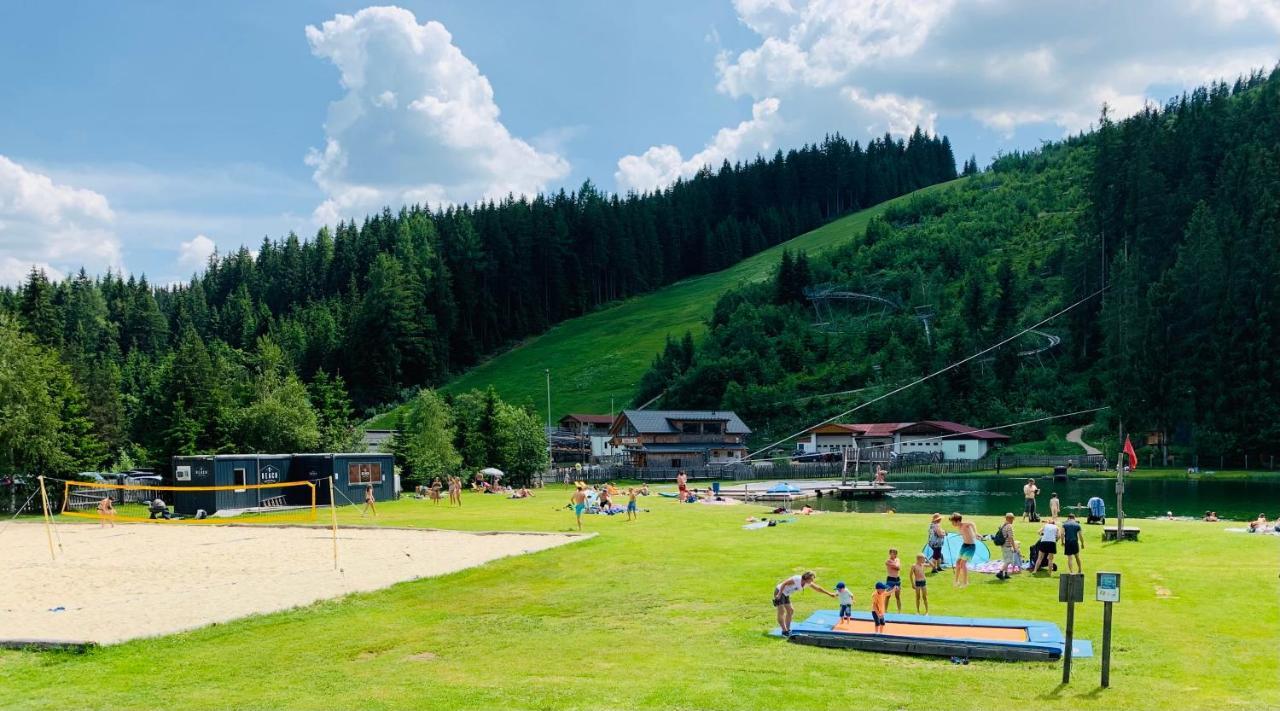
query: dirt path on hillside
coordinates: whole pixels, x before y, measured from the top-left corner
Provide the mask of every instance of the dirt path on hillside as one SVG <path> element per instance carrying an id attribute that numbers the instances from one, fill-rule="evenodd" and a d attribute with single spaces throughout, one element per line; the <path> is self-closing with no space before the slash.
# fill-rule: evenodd
<path id="1" fill-rule="evenodd" d="M 1102 452 L 1098 449 L 1084 442 L 1082 436 L 1084 428 L 1080 427 L 1068 432 L 1066 436 L 1066 440 L 1080 445 L 1085 451 L 1086 455 L 1100 455 Z"/>

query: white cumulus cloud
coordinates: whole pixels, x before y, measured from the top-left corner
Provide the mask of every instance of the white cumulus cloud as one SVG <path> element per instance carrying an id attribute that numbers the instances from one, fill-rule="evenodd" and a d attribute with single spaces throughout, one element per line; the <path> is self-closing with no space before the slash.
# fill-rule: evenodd
<path id="1" fill-rule="evenodd" d="M 197 234 L 194 238 L 180 243 L 178 250 L 177 264 L 179 269 L 188 271 L 188 272 L 201 270 L 207 265 L 208 259 L 216 250 L 216 243 L 204 234 Z"/>
<path id="2" fill-rule="evenodd" d="M 94 273 L 107 268 L 123 269 L 120 243 L 113 230 L 115 216 L 106 198 L 94 191 L 54 182 L 49 176 L 29 169 L 0 154 L 0 283 L 16 284 L 22 281 L 32 266 L 43 268 L 51 278 L 59 278 L 83 266 Z"/>
<path id="3" fill-rule="evenodd" d="M 1280 57 L 1280 3 L 1276 0 L 1137 0 L 1091 4 L 1086 10 L 1073 0 L 733 0 L 739 22 L 758 37 L 749 47 L 720 50 L 713 67 L 719 92 L 730 99 L 777 100 L 783 108 L 729 159 L 749 159 L 759 143 L 792 146 L 814 141 L 835 130 L 862 142 L 889 132 L 901 136 L 916 128 L 946 131 L 947 120 L 972 120 L 1007 140 L 1020 126 L 1054 124 L 1057 135 L 1083 130 L 1096 121 L 1104 101 L 1114 117 L 1124 117 L 1172 93 L 1274 66 Z M 619 161 L 618 187 L 651 186 L 690 173 L 690 165 L 672 145 L 658 144 L 639 155 Z"/>
<path id="4" fill-rule="evenodd" d="M 314 55 L 334 63 L 346 94 L 328 107 L 325 148 L 310 151 L 306 162 L 314 168 L 313 178 L 328 197 L 312 215 L 318 223 L 330 223 L 407 202 L 459 202 L 538 192 L 569 173 L 569 163 L 557 153 L 539 150 L 511 133 L 502 122 L 490 82 L 456 45 L 444 25 L 433 20 L 420 24 L 412 12 L 396 7 L 370 7 L 351 15 L 340 14 L 318 26 L 307 26 L 306 35 Z"/>
<path id="5" fill-rule="evenodd" d="M 1184 87 L 1274 66 L 1280 45 L 1280 4 L 1272 0 L 1142 0 L 1097 4 L 1084 12 L 1074 0 L 1031 3 L 1008 0 L 734 0 L 739 20 L 759 35 L 759 45 L 736 53 L 722 52 L 716 64 L 719 91 L 731 97 L 780 96 L 789 106 L 799 102 L 813 109 L 807 114 L 837 121 L 847 115 L 835 97 L 853 99 L 859 124 L 869 120 L 897 132 L 904 119 L 934 115 L 973 118 L 1004 134 L 1025 123 L 1055 123 L 1066 133 L 1088 128 L 1105 100 L 1120 117 L 1136 111 L 1153 98 L 1151 88 Z"/>
<path id="6" fill-rule="evenodd" d="M 674 182 L 677 178 L 691 176 L 706 165 L 716 170 L 724 160 L 734 161 L 745 156 L 769 151 L 778 123 L 779 99 L 767 98 L 756 102 L 753 106 L 751 119 L 740 122 L 737 126 L 720 129 L 703 149 L 687 159 L 683 158 L 679 149 L 671 145 L 652 146 L 640 155 L 628 155 L 619 160 L 615 178 L 621 190 L 647 191 Z"/>

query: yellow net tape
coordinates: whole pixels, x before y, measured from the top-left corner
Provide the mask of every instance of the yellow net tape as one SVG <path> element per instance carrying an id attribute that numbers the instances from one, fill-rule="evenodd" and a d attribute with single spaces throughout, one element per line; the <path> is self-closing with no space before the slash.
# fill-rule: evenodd
<path id="1" fill-rule="evenodd" d="M 124 485 L 96 482 L 65 481 L 60 515 L 109 522 L 130 522 L 164 524 L 275 523 L 315 521 L 317 517 L 316 498 L 316 485 L 310 481 L 251 485 L 201 486 Z M 166 501 L 164 508 L 151 506 L 152 497 L 143 498 L 134 492 L 173 492 L 179 494 L 196 492 L 225 491 L 241 492 L 268 490 L 280 490 L 279 496 L 258 496 L 259 505 L 235 508 L 239 513 L 234 516 L 211 516 L 200 520 L 189 515 L 175 515 L 168 510 L 173 501 Z M 100 504 L 103 499 L 111 499 L 110 508 Z M 303 487 L 309 490 L 299 494 L 290 492 Z"/>

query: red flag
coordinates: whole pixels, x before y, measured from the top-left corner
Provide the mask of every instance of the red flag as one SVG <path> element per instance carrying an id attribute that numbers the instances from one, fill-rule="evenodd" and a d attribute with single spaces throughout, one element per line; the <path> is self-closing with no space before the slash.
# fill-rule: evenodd
<path id="1" fill-rule="evenodd" d="M 1133 446 L 1128 436 L 1126 435 L 1123 452 L 1128 456 L 1130 470 L 1136 470 L 1138 467 L 1138 459 Z"/>

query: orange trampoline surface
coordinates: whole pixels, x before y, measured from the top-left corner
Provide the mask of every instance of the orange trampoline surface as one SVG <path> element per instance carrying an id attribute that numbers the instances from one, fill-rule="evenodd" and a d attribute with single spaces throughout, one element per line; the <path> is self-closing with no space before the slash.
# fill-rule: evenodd
<path id="1" fill-rule="evenodd" d="M 1029 642 L 1026 628 L 969 626 L 888 622 L 885 627 L 885 635 L 904 636 L 922 638 L 970 639 L 1015 642 Z M 853 619 L 840 621 L 833 627 L 833 631 L 849 633 L 872 634 L 876 631 L 874 625 L 870 620 Z"/>

